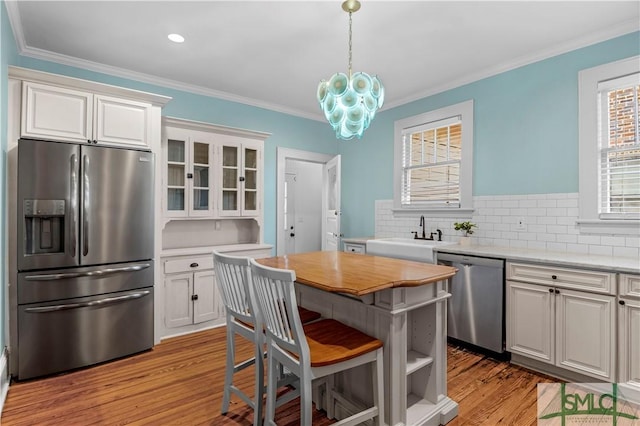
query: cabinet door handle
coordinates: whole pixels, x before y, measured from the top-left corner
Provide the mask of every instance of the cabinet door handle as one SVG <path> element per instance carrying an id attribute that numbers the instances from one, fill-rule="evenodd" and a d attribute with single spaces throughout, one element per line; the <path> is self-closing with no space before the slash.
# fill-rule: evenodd
<path id="1" fill-rule="evenodd" d="M 194 301 L 198 300 L 198 296 L 199 295 L 195 294 L 191 296 L 191 300 Z"/>
<path id="2" fill-rule="evenodd" d="M 620 300 L 618 303 L 623 306 L 625 305 L 625 301 L 624 300 Z"/>
<path id="3" fill-rule="evenodd" d="M 193 263 L 192 264 L 191 262 L 190 267 L 195 268 L 199 266 L 199 264 L 195 262 Z"/>
<path id="4" fill-rule="evenodd" d="M 245 181 L 245 177 L 244 176 L 240 176 L 239 179 L 240 182 L 244 182 Z"/>
<path id="5" fill-rule="evenodd" d="M 187 177 L 188 179 L 192 179 L 193 178 L 193 174 L 191 173 L 187 173 Z"/>
<path id="6" fill-rule="evenodd" d="M 558 279 L 557 278 L 557 275 L 553 275 L 550 277 L 554 280 Z"/>
<path id="7" fill-rule="evenodd" d="M 554 293 L 554 289 L 553 288 L 549 288 L 548 290 L 550 293 Z"/>
<path id="8" fill-rule="evenodd" d="M 556 289 L 555 290 L 555 294 L 560 294 L 560 290 Z"/>

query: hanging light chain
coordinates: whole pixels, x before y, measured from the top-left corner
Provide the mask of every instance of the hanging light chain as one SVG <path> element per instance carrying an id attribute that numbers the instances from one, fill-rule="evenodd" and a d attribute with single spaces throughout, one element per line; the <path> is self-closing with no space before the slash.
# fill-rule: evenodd
<path id="1" fill-rule="evenodd" d="M 349 14 L 349 51 L 348 62 L 349 80 L 351 80 L 352 74 L 352 12 L 350 9 Z"/>

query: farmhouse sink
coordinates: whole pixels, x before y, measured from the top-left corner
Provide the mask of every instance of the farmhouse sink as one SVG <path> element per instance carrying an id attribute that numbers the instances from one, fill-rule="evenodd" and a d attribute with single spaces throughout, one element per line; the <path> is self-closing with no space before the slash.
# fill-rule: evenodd
<path id="1" fill-rule="evenodd" d="M 424 240 L 405 238 L 380 238 L 380 239 L 367 240 L 366 251 L 367 254 L 397 258 L 403 259 L 430 263 L 434 262 L 433 248 L 439 246 L 454 245 L 457 243 L 444 241 Z"/>

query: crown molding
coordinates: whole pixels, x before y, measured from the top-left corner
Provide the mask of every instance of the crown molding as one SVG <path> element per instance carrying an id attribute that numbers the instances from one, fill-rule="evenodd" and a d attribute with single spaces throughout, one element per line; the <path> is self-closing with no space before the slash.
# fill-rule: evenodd
<path id="1" fill-rule="evenodd" d="M 30 47 L 26 44 L 17 1 L 4 1 L 17 46 L 20 55 L 52 62 L 159 86 L 234 102 L 316 121 L 325 122 L 324 117 L 320 114 L 313 114 L 302 112 L 285 106 L 186 83 L 98 63 Z M 631 19 L 608 29 L 565 42 L 544 51 L 531 55 L 523 56 L 515 60 L 481 70 L 445 84 L 429 88 L 393 102 L 387 102 L 378 112 L 383 112 L 427 97 L 490 77 L 568 52 L 640 30 L 640 25 L 636 20 Z"/>
<path id="2" fill-rule="evenodd" d="M 176 117 L 162 116 L 162 122 L 164 126 L 178 127 L 185 129 L 229 135 L 254 139 L 263 141 L 269 137 L 272 134 L 267 132 L 262 132 L 240 128 L 218 125 L 210 123 L 179 118 Z"/>
<path id="3" fill-rule="evenodd" d="M 640 31 L 640 23 L 633 19 L 624 22 L 610 29 L 604 31 L 593 33 L 581 38 L 571 40 L 557 45 L 550 49 L 545 50 L 532 55 L 526 55 L 509 62 L 503 63 L 493 67 L 486 68 L 476 73 L 470 74 L 461 78 L 442 85 L 433 87 L 424 91 L 418 92 L 412 95 L 385 105 L 381 110 L 382 111 L 390 109 L 459 87 L 537 62 L 575 50 L 628 34 L 635 32 Z"/>

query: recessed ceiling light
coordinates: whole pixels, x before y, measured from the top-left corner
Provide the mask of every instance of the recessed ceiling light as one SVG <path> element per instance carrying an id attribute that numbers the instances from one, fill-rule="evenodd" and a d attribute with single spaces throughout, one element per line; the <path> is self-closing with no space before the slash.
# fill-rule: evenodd
<path id="1" fill-rule="evenodd" d="M 185 41 L 184 37 L 179 34 L 174 33 L 168 35 L 168 39 L 176 43 L 181 43 Z"/>

